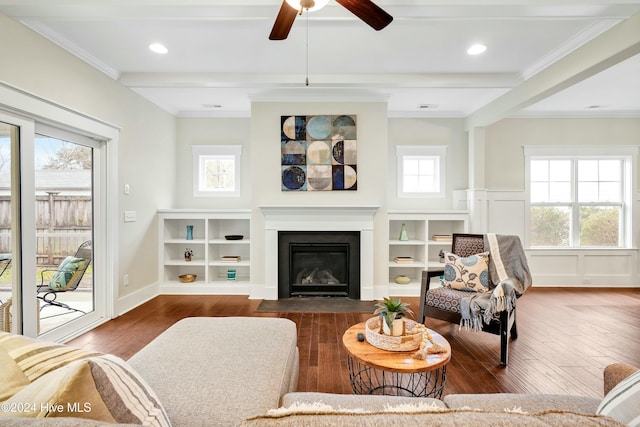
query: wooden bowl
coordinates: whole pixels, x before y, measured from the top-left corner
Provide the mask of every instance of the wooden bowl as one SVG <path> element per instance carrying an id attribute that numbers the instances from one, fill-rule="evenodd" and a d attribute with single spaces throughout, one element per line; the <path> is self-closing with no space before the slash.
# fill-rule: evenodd
<path id="1" fill-rule="evenodd" d="M 195 281 L 197 277 L 197 275 L 195 274 L 185 274 L 178 276 L 178 278 L 182 283 L 190 283 Z"/>

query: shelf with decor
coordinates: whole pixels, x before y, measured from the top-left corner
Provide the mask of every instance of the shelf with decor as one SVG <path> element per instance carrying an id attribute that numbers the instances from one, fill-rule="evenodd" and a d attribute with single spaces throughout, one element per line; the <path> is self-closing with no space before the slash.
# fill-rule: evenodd
<path id="1" fill-rule="evenodd" d="M 388 247 L 389 251 L 389 262 L 388 266 L 389 278 L 389 294 L 396 296 L 419 296 L 422 275 L 422 271 L 429 267 L 441 267 L 445 266 L 440 261 L 439 256 L 440 250 L 447 251 L 451 249 L 450 236 L 454 233 L 461 233 L 468 232 L 468 211 L 450 211 L 388 211 L 389 233 Z M 400 257 L 407 257 L 399 262 L 395 259 Z"/>
<path id="2" fill-rule="evenodd" d="M 193 294 L 250 294 L 250 210 L 204 210 L 168 209 L 159 211 L 160 247 L 160 293 Z M 185 283 L 180 280 L 179 275 L 196 274 L 195 281 Z M 232 263 L 222 258 L 231 256 L 235 257 Z M 188 226 L 192 226 L 192 230 L 188 231 Z M 191 252 L 189 261 L 187 252 Z"/>

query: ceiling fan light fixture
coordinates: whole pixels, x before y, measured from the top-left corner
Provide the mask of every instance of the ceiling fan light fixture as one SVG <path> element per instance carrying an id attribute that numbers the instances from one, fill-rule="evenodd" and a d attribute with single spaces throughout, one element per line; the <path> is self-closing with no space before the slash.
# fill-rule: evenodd
<path id="1" fill-rule="evenodd" d="M 168 49 L 163 45 L 160 43 L 153 43 L 149 45 L 149 48 L 152 52 L 160 54 L 164 54 L 168 53 Z"/>
<path id="2" fill-rule="evenodd" d="M 327 4 L 329 0 L 285 0 L 289 5 L 296 10 L 300 10 L 302 8 L 307 11 L 310 12 L 316 11 L 322 8 Z M 306 6 L 310 3 L 314 3 L 310 8 Z"/>
<path id="3" fill-rule="evenodd" d="M 485 52 L 487 48 L 487 46 L 483 44 L 473 44 L 466 52 L 470 55 L 478 55 Z"/>

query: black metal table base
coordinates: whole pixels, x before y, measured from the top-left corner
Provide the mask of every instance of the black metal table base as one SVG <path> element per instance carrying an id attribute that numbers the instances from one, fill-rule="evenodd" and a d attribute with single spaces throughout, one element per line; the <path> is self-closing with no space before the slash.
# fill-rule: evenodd
<path id="1" fill-rule="evenodd" d="M 386 371 L 379 369 L 360 363 L 354 358 L 349 355 L 347 361 L 348 368 L 352 390 L 356 394 L 409 396 L 412 397 L 427 397 L 440 398 L 442 394 L 446 380 L 446 365 L 437 369 L 414 373 L 402 373 Z"/>

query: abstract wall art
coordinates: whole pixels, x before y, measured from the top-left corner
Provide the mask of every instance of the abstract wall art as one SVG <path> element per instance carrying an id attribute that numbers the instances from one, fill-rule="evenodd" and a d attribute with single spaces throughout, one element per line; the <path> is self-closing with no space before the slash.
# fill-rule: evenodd
<path id="1" fill-rule="evenodd" d="M 281 165 L 282 191 L 314 191 L 357 190 L 357 136 L 356 115 L 317 115 L 313 116 L 281 116 Z"/>

